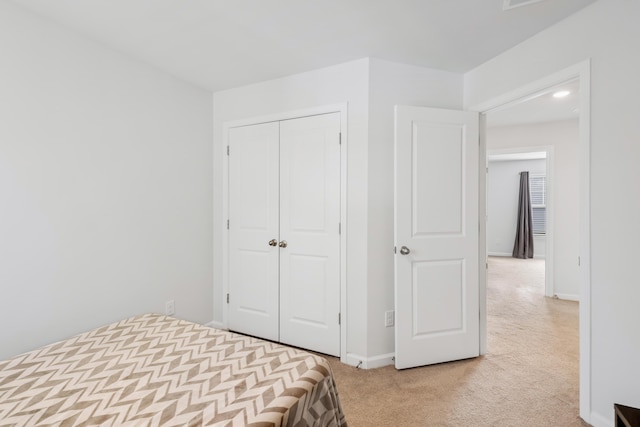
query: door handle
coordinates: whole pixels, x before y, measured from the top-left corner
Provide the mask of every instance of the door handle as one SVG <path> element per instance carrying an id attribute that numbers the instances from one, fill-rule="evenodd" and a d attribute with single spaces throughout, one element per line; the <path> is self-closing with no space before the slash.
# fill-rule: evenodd
<path id="1" fill-rule="evenodd" d="M 279 244 L 280 247 L 282 248 L 286 248 L 287 246 L 288 245 L 286 240 L 282 240 Z"/>
<path id="2" fill-rule="evenodd" d="M 408 247 L 404 246 L 402 246 L 400 250 L 400 254 L 403 255 L 408 255 L 410 253 L 410 249 Z"/>
<path id="3" fill-rule="evenodd" d="M 276 239 L 273 239 L 268 242 L 268 245 L 273 247 L 277 246 L 278 243 Z"/>

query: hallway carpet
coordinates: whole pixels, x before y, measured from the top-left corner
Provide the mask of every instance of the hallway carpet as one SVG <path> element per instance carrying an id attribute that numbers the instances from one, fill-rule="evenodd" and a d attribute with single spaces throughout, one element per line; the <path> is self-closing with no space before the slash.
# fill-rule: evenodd
<path id="1" fill-rule="evenodd" d="M 369 370 L 359 369 L 340 363 L 338 359 L 330 358 L 344 411 L 350 427 L 389 426 L 510 426 L 517 427 L 568 426 L 588 426 L 579 417 L 579 372 L 578 303 L 544 297 L 544 260 L 526 260 L 492 257 L 489 262 L 489 277 L 487 293 L 488 315 L 488 350 L 486 355 L 478 358 L 398 371 L 391 366 Z"/>

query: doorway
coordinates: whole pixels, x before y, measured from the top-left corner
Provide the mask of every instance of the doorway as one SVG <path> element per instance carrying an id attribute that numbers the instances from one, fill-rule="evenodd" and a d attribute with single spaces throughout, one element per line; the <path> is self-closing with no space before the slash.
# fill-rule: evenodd
<path id="1" fill-rule="evenodd" d="M 481 104 L 470 106 L 471 110 L 483 113 L 492 113 L 509 108 L 536 97 L 542 92 L 559 84 L 577 80 L 580 86 L 578 129 L 579 137 L 577 158 L 579 165 L 579 185 L 572 190 L 577 194 L 579 202 L 578 229 L 579 236 L 578 249 L 575 260 L 579 267 L 578 279 L 579 317 L 579 384 L 580 416 L 588 420 L 591 406 L 590 343 L 590 208 L 590 128 L 590 93 L 590 62 L 587 60 L 578 64 L 499 96 Z M 487 281 L 486 274 L 480 274 L 481 330 L 481 353 L 487 353 Z M 479 250 L 482 258 L 486 259 L 486 224 L 481 220 L 481 244 Z M 481 138 L 482 151 L 485 156 L 481 161 L 481 165 L 486 165 L 486 138 Z M 481 192 L 486 188 L 486 173 L 479 176 Z M 480 200 L 482 212 L 486 212 L 486 192 Z M 482 122 L 486 122 L 486 114 L 481 114 Z"/>
<path id="2" fill-rule="evenodd" d="M 488 113 L 486 119 L 487 185 L 487 254 L 497 256 L 510 256 L 515 234 L 520 173 L 528 170 L 532 205 L 534 258 L 544 258 L 546 266 L 544 292 L 546 296 L 575 301 L 579 300 L 579 272 L 578 260 L 580 235 L 578 226 L 580 214 L 579 192 L 580 185 L 580 86 L 577 78 L 539 91 L 519 103 L 497 111 Z"/>
<path id="3" fill-rule="evenodd" d="M 553 263 L 554 249 L 554 232 L 553 151 L 553 146 L 494 148 L 494 145 L 500 146 L 500 140 L 510 145 L 512 141 L 518 141 L 518 133 L 530 136 L 532 129 L 538 128 L 538 132 L 553 134 L 556 127 L 564 128 L 571 127 L 573 120 L 569 120 L 561 125 L 554 123 L 550 128 L 544 124 L 524 126 L 515 122 L 506 127 L 487 127 L 487 255 L 497 257 L 511 257 L 515 239 L 520 181 L 520 172 L 529 171 L 530 191 L 532 202 L 533 236 L 533 257 L 541 261 L 543 277 L 540 283 L 545 296 L 551 297 L 555 295 Z M 550 141 L 548 137 L 540 140 Z"/>
<path id="4" fill-rule="evenodd" d="M 489 356 L 494 357 L 507 357 L 519 360 L 522 367 L 532 372 L 540 372 L 547 389 L 565 395 L 568 411 L 578 413 L 579 368 L 578 287 L 579 269 L 577 265 L 579 208 L 577 193 L 573 190 L 579 186 L 578 172 L 579 114 L 577 107 L 580 92 L 577 82 L 569 82 L 545 90 L 536 98 L 505 110 L 512 119 L 500 122 L 500 112 L 487 114 L 487 252 L 489 256 L 487 288 Z M 515 238 L 521 175 L 524 170 L 528 172 L 532 209 L 533 259 L 518 259 L 511 256 Z M 561 115 L 542 117 L 551 121 L 530 121 L 537 107 L 550 111 L 549 103 L 562 104 Z M 552 94 L 569 89 L 571 93 L 563 98 L 554 98 Z M 556 224 L 561 238 L 553 239 Z M 525 114 L 520 115 L 508 110 L 518 110 Z M 509 333 L 515 329 L 519 333 Z"/>

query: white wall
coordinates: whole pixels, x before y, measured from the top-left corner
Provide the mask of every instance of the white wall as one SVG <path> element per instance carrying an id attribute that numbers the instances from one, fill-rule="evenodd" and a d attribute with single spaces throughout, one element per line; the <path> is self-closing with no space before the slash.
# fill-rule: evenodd
<path id="1" fill-rule="evenodd" d="M 529 171 L 530 175 L 546 175 L 546 159 L 541 159 L 531 160 L 489 161 L 487 181 L 487 239 L 488 255 L 507 256 L 512 256 L 517 226 L 518 204 L 520 185 L 520 171 Z M 535 235 L 534 240 L 534 258 L 544 258 L 546 239 L 542 236 Z"/>
<path id="2" fill-rule="evenodd" d="M 212 320 L 211 218 L 212 214 L 211 161 L 211 94 L 184 83 L 18 8 L 10 2 L 0 2 L 0 219 L 0 298 L 0 359 L 4 358 L 140 312 L 163 312 L 165 300 L 175 299 L 176 316 L 203 323 Z"/>
<path id="3" fill-rule="evenodd" d="M 586 416 L 595 427 L 613 425 L 613 403 L 619 403 L 640 408 L 640 366 L 637 356 L 640 352 L 640 312 L 637 308 L 640 297 L 637 266 L 640 252 L 637 242 L 640 237 L 640 199 L 637 195 L 640 181 L 640 129 L 638 125 L 640 88 L 640 57 L 634 53 L 640 50 L 640 27 L 633 17 L 640 16 L 640 3 L 636 0 L 601 0 L 493 59 L 465 75 L 465 106 L 475 106 L 585 60 L 591 57 L 591 187 L 590 191 L 591 243 L 591 334 L 590 363 L 591 381 L 589 395 L 592 405 Z"/>
<path id="4" fill-rule="evenodd" d="M 394 105 L 408 105 L 458 109 L 462 108 L 463 75 L 390 62 L 372 58 L 370 62 L 369 93 L 370 93 L 369 106 L 368 183 L 368 285 L 368 356 L 374 359 L 386 354 L 394 353 L 394 328 L 384 328 L 384 311 L 394 309 L 393 207 L 394 193 Z"/>
<path id="5" fill-rule="evenodd" d="M 551 176 L 554 230 L 553 253 L 554 293 L 563 297 L 577 298 L 579 294 L 579 267 L 577 261 L 579 253 L 579 177 L 578 124 L 577 120 L 564 120 L 552 122 L 515 126 L 493 127 L 487 129 L 487 150 L 505 150 L 525 147 L 534 151 L 538 148 L 553 147 L 553 168 Z M 535 249 L 537 254 L 539 246 L 538 244 Z"/>

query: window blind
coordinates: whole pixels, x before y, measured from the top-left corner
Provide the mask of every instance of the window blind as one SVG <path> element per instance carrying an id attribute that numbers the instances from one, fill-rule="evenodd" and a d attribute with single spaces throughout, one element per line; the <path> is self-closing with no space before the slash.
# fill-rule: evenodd
<path id="1" fill-rule="evenodd" d="M 530 193 L 532 208 L 532 222 L 534 234 L 546 234 L 546 175 L 532 175 L 530 178 Z"/>

